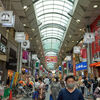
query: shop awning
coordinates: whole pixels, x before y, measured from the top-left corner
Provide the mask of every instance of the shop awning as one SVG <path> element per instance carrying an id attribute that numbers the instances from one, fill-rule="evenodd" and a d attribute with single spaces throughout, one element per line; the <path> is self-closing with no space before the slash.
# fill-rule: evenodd
<path id="1" fill-rule="evenodd" d="M 90 64 L 90 67 L 100 67 L 100 62 L 96 62 L 98 63 L 94 63 Z"/>

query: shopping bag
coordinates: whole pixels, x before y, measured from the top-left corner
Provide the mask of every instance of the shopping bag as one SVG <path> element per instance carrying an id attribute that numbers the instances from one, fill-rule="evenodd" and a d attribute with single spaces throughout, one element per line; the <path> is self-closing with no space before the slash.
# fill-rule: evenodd
<path id="1" fill-rule="evenodd" d="M 53 98 L 51 94 L 50 96 L 50 100 L 53 100 Z"/>

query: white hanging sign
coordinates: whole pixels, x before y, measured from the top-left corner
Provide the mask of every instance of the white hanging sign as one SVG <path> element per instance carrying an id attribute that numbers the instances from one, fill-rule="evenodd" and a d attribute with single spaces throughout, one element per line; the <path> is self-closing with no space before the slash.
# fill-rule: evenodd
<path id="1" fill-rule="evenodd" d="M 20 43 L 24 42 L 25 40 L 25 36 L 24 32 L 16 32 L 15 35 L 15 40 Z"/>
<path id="2" fill-rule="evenodd" d="M 28 62 L 27 59 L 22 59 L 23 64 L 24 63 L 27 63 Z"/>
<path id="3" fill-rule="evenodd" d="M 10 23 L 6 22 L 8 23 L 2 23 L 2 27 L 14 27 L 15 23 L 15 14 L 12 18 L 12 22 Z"/>
<path id="4" fill-rule="evenodd" d="M 72 51 L 76 54 L 79 54 L 80 52 L 80 48 L 81 50 L 80 46 L 74 46 L 74 51 Z"/>
<path id="5" fill-rule="evenodd" d="M 32 54 L 32 60 L 37 60 L 38 59 L 37 54 Z"/>
<path id="6" fill-rule="evenodd" d="M 6 23 L 12 23 L 13 11 L 1 11 L 0 14 L 0 22 L 1 24 Z"/>
<path id="7" fill-rule="evenodd" d="M 25 41 L 21 43 L 21 47 L 25 49 L 31 48 L 30 47 L 30 41 L 29 40 L 25 40 Z"/>
<path id="8" fill-rule="evenodd" d="M 66 56 L 67 61 L 71 61 L 71 56 Z"/>
<path id="9" fill-rule="evenodd" d="M 91 42 L 95 41 L 95 37 L 93 33 L 85 33 L 84 38 L 84 43 L 93 43 Z"/>

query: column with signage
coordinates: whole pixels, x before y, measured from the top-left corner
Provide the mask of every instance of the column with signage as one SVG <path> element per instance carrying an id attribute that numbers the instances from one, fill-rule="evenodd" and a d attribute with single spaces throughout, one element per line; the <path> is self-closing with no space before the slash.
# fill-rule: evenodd
<path id="1" fill-rule="evenodd" d="M 7 71 L 6 67 L 7 55 L 7 48 L 6 50 L 7 46 L 7 40 L 1 33 L 0 36 L 0 81 L 4 81 L 5 85 L 6 83 Z"/>
<path id="2" fill-rule="evenodd" d="M 73 54 L 73 75 L 76 76 L 76 69 L 75 58 L 75 54 Z"/>

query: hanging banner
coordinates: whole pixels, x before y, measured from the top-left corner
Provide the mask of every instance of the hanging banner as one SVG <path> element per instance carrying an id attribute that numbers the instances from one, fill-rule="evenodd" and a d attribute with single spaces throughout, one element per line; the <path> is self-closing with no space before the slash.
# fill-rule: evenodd
<path id="1" fill-rule="evenodd" d="M 76 54 L 79 54 L 80 52 L 80 48 L 81 50 L 80 46 L 74 46 L 74 50 L 72 51 Z"/>
<path id="2" fill-rule="evenodd" d="M 14 83 L 15 72 L 14 72 L 12 77 L 10 85 L 10 89 L 12 89 L 13 81 Z"/>
<path id="3" fill-rule="evenodd" d="M 13 83 L 14 85 L 15 87 L 18 79 L 18 72 L 15 73 L 14 83 Z"/>
<path id="4" fill-rule="evenodd" d="M 85 33 L 84 38 L 84 43 L 91 43 L 95 41 L 95 37 L 93 33 Z"/>
<path id="5" fill-rule="evenodd" d="M 27 63 L 28 61 L 29 52 L 25 51 L 23 51 L 22 57 L 22 61 L 23 63 Z"/>
<path id="6" fill-rule="evenodd" d="M 85 70 L 87 69 L 87 62 L 82 62 L 78 64 L 76 64 L 76 71 Z"/>
<path id="7" fill-rule="evenodd" d="M 80 61 L 84 62 L 87 61 L 87 52 L 86 48 L 83 48 L 79 51 L 81 51 L 80 54 Z"/>
<path id="8" fill-rule="evenodd" d="M 67 64 L 68 62 L 67 68 L 68 66 L 69 72 L 71 72 L 72 74 L 73 70 L 73 65 L 72 61 L 68 61 Z"/>
<path id="9" fill-rule="evenodd" d="M 73 53 L 73 75 L 76 76 L 76 68 L 75 59 L 75 55 Z"/>
<path id="10" fill-rule="evenodd" d="M 1 52 L 6 54 L 7 41 L 7 40 L 4 36 L 0 34 L 0 50 Z"/>
<path id="11" fill-rule="evenodd" d="M 56 64 L 57 60 L 57 56 L 46 56 L 45 59 L 46 62 L 55 62 Z"/>

